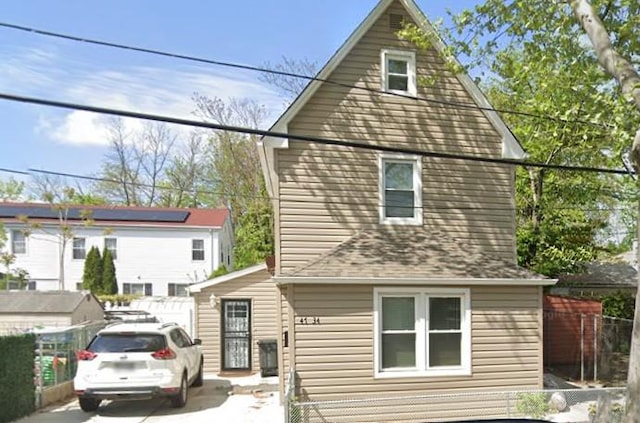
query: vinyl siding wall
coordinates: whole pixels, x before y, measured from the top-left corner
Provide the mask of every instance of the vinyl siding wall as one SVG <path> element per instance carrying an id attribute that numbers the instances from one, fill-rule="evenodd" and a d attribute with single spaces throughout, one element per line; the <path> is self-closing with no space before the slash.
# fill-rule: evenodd
<path id="1" fill-rule="evenodd" d="M 357 285 L 328 286 L 324 285 L 296 285 L 293 302 L 295 307 L 295 369 L 299 378 L 298 395 L 313 401 L 417 396 L 421 395 L 528 389 L 542 388 L 542 360 L 541 289 L 537 287 L 471 287 L 471 344 L 472 376 L 400 378 L 374 379 L 373 287 Z M 415 401 L 403 408 L 399 400 L 379 409 L 371 420 L 365 415 L 354 416 L 354 410 L 334 409 L 326 416 L 348 416 L 334 421 L 403 421 L 394 413 L 413 413 L 422 410 L 422 421 L 438 407 L 431 401 L 427 409 Z M 465 415 L 491 415 L 491 406 L 478 395 L 476 404 L 471 400 L 465 403 Z M 300 317 L 319 317 L 321 325 L 302 325 L 297 322 Z M 442 419 L 446 414 L 441 413 L 434 416 Z M 496 408 L 505 405 L 495 401 Z M 365 412 L 372 413 L 373 405 Z"/>
<path id="2" fill-rule="evenodd" d="M 378 152 L 290 140 L 288 149 L 276 150 L 277 157 L 279 210 L 276 229 L 277 233 L 280 273 L 285 274 L 338 244 L 364 226 L 377 225 L 379 221 L 378 174 Z M 502 139 L 481 110 L 449 107 L 437 104 L 324 84 L 288 125 L 289 133 L 435 152 L 491 157 L 501 157 Z M 513 167 L 504 165 L 435 158 L 423 158 L 423 219 L 425 225 L 445 230 L 454 237 L 511 261 L 515 261 L 515 227 L 513 195 Z M 409 19 L 403 8 L 396 2 L 376 23 L 329 78 L 342 83 L 380 90 L 380 55 L 383 48 L 410 49 L 409 45 L 397 39 L 389 24 L 389 13 L 402 14 Z M 473 100 L 435 52 L 416 52 L 418 75 L 435 77 L 435 85 L 419 89 L 419 96 L 445 101 L 473 105 Z"/>
<path id="3" fill-rule="evenodd" d="M 251 341 L 252 355 L 251 359 L 252 371 L 256 372 L 260 370 L 258 341 L 266 339 L 277 339 L 277 313 L 276 300 L 277 290 L 275 284 L 270 280 L 271 276 L 267 271 L 263 270 L 223 283 L 206 288 L 196 295 L 198 336 L 202 339 L 205 367 L 205 372 L 217 373 L 221 371 L 221 338 L 222 334 L 221 319 L 221 305 L 214 309 L 210 306 L 210 297 L 212 293 L 221 300 L 226 299 L 251 299 Z"/>

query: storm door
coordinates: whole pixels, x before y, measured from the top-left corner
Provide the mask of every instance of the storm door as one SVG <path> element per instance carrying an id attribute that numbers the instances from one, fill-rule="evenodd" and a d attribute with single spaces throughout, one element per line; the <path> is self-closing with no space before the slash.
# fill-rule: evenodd
<path id="1" fill-rule="evenodd" d="M 223 370 L 251 370 L 251 305 L 250 300 L 222 300 L 222 350 Z"/>

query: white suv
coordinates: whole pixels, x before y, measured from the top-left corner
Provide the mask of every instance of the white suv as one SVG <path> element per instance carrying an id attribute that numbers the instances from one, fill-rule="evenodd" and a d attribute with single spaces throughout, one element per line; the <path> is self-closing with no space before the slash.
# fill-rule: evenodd
<path id="1" fill-rule="evenodd" d="M 155 397 L 168 397 L 174 407 L 183 407 L 187 401 L 187 389 L 190 385 L 201 386 L 203 382 L 203 358 L 199 339 L 191 340 L 182 328 L 174 323 L 117 323 L 101 329 L 85 349 L 77 352 L 78 365 L 74 383 L 75 392 L 79 399 L 80 406 L 83 411 L 95 411 L 103 399 L 145 399 Z"/>

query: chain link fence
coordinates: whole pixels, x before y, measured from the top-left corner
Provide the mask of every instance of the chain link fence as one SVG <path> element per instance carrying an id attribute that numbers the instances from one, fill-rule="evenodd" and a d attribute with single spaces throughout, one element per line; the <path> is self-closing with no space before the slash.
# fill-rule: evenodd
<path id="1" fill-rule="evenodd" d="M 84 349 L 97 332 L 105 326 L 103 321 L 62 328 L 54 328 L 38 330 L 33 330 L 36 336 L 35 357 L 35 379 L 36 397 L 38 404 L 42 404 L 42 395 L 44 390 L 58 385 L 73 379 L 77 368 L 76 351 Z"/>
<path id="2" fill-rule="evenodd" d="M 628 319 L 622 319 L 592 314 L 564 312 L 544 310 L 544 365 L 554 373 L 571 380 L 590 381 L 596 381 L 609 386 L 621 386 L 625 384 L 627 373 L 633 321 Z"/>
<path id="3" fill-rule="evenodd" d="M 528 391 L 481 392 L 436 395 L 383 397 L 332 401 L 299 401 L 293 394 L 294 389 L 287 389 L 288 413 L 286 423 L 317 423 L 422 422 L 462 421 L 474 418 L 522 418 L 545 419 L 556 422 L 566 422 L 585 423 L 589 422 L 608 423 L 621 423 L 624 409 L 625 388 L 603 388 L 601 389 L 583 389 Z"/>

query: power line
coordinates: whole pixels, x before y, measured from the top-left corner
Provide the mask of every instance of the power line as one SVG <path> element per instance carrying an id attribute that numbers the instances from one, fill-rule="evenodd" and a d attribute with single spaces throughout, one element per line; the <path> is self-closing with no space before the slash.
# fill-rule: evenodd
<path id="1" fill-rule="evenodd" d="M 560 170 L 629 175 L 629 171 L 625 169 L 613 169 L 582 166 L 552 165 L 554 164 L 529 162 L 518 160 L 433 152 L 411 149 L 374 145 L 358 142 L 330 139 L 312 136 L 291 134 L 267 130 L 218 124 L 209 122 L 197 121 L 167 116 L 143 113 L 57 101 L 39 98 L 0 93 L 0 99 L 32 104 L 111 115 L 189 126 L 268 137 L 306 141 L 319 144 L 355 148 L 364 150 L 405 154 L 418 156 L 486 163 L 492 163 Z"/>
<path id="2" fill-rule="evenodd" d="M 360 201 L 360 202 L 340 200 L 334 200 L 292 199 L 253 195 L 231 193 L 224 191 L 212 191 L 196 189 L 184 189 L 183 191 L 196 195 L 203 194 L 241 198 L 265 200 L 274 200 L 291 203 L 300 204 L 319 204 L 326 205 L 359 206 L 368 205 Z M 153 188 L 163 191 L 180 191 L 180 188 L 159 185 L 155 185 L 139 182 L 126 182 L 108 178 L 83 175 L 40 169 L 34 169 L 30 168 L 27 172 L 3 168 L 0 168 L 1 172 L 13 173 L 25 175 L 31 175 L 31 173 L 39 173 L 78 179 L 119 184 L 125 184 L 131 187 Z M 448 210 L 473 210 L 496 211 L 522 211 L 527 209 L 527 207 L 499 207 L 477 206 L 452 206 L 448 207 L 431 205 L 426 206 L 398 207 L 399 208 L 409 208 L 413 209 L 420 208 L 424 209 L 427 214 L 431 211 Z M 573 207 L 544 207 L 543 210 L 576 210 L 584 212 L 607 212 L 631 210 L 635 211 L 635 206 L 630 206 L 626 208 L 618 207 L 596 208 L 591 209 L 587 208 Z M 381 207 L 381 204 L 375 203 L 375 207 Z"/>
<path id="3" fill-rule="evenodd" d="M 257 72 L 304 79 L 308 81 L 316 81 L 345 88 L 354 89 L 380 94 L 390 95 L 408 99 L 437 104 L 449 107 L 462 108 L 516 115 L 521 116 L 564 123 L 574 123 L 603 128 L 613 128 L 614 125 L 578 119 L 565 119 L 558 117 L 505 109 L 499 109 L 488 107 L 415 96 L 394 92 L 389 92 L 378 89 L 353 85 L 322 78 L 255 66 L 202 58 L 183 54 L 168 52 L 160 50 L 140 47 L 54 32 L 5 22 L 0 22 L 1 27 L 27 32 L 40 35 L 95 45 L 144 53 L 189 61 Z"/>

